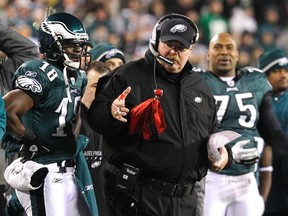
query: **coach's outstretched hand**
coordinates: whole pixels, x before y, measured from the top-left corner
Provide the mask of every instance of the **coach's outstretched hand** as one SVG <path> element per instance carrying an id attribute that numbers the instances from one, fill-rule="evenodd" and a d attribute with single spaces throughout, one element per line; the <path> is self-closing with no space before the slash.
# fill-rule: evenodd
<path id="1" fill-rule="evenodd" d="M 125 99 L 130 92 L 131 91 L 131 87 L 129 86 L 114 100 L 111 106 L 111 113 L 114 118 L 118 120 L 123 122 L 127 122 L 127 121 L 126 117 L 129 111 L 129 110 L 125 105 Z"/>

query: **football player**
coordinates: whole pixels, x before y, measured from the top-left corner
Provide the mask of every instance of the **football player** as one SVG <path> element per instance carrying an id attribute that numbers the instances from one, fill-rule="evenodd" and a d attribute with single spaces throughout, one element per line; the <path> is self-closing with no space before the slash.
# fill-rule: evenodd
<path id="1" fill-rule="evenodd" d="M 86 48 L 90 45 L 89 38 L 83 25 L 79 19 L 67 13 L 56 13 L 47 17 L 41 24 L 39 31 L 39 41 L 40 51 L 43 55 L 43 59 L 29 61 L 25 63 L 17 70 L 13 79 L 13 90 L 6 94 L 4 98 L 7 114 L 7 131 L 23 142 L 21 160 L 24 164 L 28 160 L 32 160 L 46 166 L 50 172 L 40 177 L 45 177 L 44 182 L 39 188 L 27 191 L 16 190 L 17 196 L 28 215 L 64 215 L 98 215 L 97 208 L 89 171 L 82 152 L 88 140 L 80 135 L 76 137 L 73 132 L 74 122 L 82 95 L 87 82 L 85 73 L 79 69 L 85 68 L 81 64 L 81 58 L 90 58 Z M 23 181 L 21 171 L 15 175 L 19 181 Z M 85 176 L 86 180 L 78 178 L 77 185 L 75 177 Z M 31 179 L 28 183 L 33 186 L 35 179 Z M 88 202 L 84 198 L 82 194 L 86 196 Z M 81 194 L 79 187 L 83 189 Z"/>
<path id="2" fill-rule="evenodd" d="M 242 136 L 228 144 L 231 148 L 233 153 L 234 163 L 228 168 L 219 172 L 208 171 L 206 178 L 206 185 L 204 203 L 204 215 L 207 216 L 258 216 L 262 215 L 264 208 L 264 203 L 262 198 L 259 194 L 258 187 L 254 173 L 259 156 L 263 149 L 264 145 L 263 137 L 266 143 L 273 145 L 273 147 L 287 157 L 288 143 L 272 110 L 271 102 L 267 93 L 271 90 L 271 86 L 268 82 L 266 76 L 260 70 L 250 67 L 237 69 L 237 64 L 239 56 L 236 41 L 227 33 L 220 33 L 211 39 L 207 58 L 209 62 L 209 71 L 200 73 L 207 82 L 216 100 L 217 116 L 220 130 L 233 130 Z"/>

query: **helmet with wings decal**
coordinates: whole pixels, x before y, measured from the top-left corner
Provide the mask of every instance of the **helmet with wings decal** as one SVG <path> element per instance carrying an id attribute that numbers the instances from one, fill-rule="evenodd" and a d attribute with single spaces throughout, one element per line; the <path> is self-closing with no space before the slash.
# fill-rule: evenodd
<path id="1" fill-rule="evenodd" d="M 38 36 L 40 52 L 45 55 L 46 58 L 50 60 L 62 63 L 66 66 L 71 69 L 79 69 L 81 62 L 81 57 L 86 57 L 90 55 L 87 51 L 87 47 L 91 45 L 88 35 L 82 23 L 79 19 L 72 15 L 67 13 L 56 13 L 49 16 L 42 22 L 40 27 Z M 77 47 L 81 47 L 81 53 L 72 55 L 65 52 L 65 47 L 71 47 L 69 48 Z"/>

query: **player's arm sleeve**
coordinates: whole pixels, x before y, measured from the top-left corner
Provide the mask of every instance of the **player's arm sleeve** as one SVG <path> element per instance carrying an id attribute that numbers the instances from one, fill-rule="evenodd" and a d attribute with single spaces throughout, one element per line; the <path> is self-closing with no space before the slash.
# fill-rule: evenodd
<path id="1" fill-rule="evenodd" d="M 26 63 L 17 69 L 17 70 L 12 80 L 13 85 L 13 89 L 19 89 L 26 93 L 27 95 L 31 97 L 34 103 L 34 105 L 38 104 L 40 101 L 40 97 L 45 97 L 46 89 L 48 88 L 49 90 L 49 86 L 46 85 L 45 78 L 44 79 L 45 73 L 37 72 L 37 76 L 33 77 L 29 77 L 25 75 L 26 71 L 31 71 L 35 70 L 35 72 L 35 74 L 37 70 L 36 70 L 32 67 L 29 64 L 29 67 Z"/>
<path id="2" fill-rule="evenodd" d="M 288 157 L 288 139 L 284 132 L 282 131 L 281 126 L 273 110 L 272 105 L 270 94 L 272 93 L 268 92 L 267 92 L 263 98 L 259 110 L 260 115 L 259 118 L 258 125 L 257 123 L 257 128 L 260 134 L 266 143 L 269 145 L 282 156 Z"/>
<path id="3" fill-rule="evenodd" d="M 1 84 L 5 90 L 1 89 L 4 93 L 12 89 L 12 78 L 15 72 L 20 65 L 25 62 L 29 60 L 39 58 L 39 50 L 37 45 L 27 38 L 22 35 L 16 31 L 1 24 L 0 25 L 0 51 L 4 53 L 7 57 L 1 63 L 0 78 L 2 82 Z"/>
<path id="4" fill-rule="evenodd" d="M 39 53 L 37 44 L 36 44 L 16 31 L 12 29 L 0 24 L 0 50 L 4 53 L 10 58 L 11 58 L 17 63 L 19 63 L 18 66 L 27 60 L 39 58 Z"/>

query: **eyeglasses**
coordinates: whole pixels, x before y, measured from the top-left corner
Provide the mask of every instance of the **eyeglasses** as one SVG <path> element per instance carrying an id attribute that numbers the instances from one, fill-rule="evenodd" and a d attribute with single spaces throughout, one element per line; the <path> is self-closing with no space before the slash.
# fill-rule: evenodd
<path id="1" fill-rule="evenodd" d="M 163 43 L 166 47 L 168 50 L 169 48 L 171 52 L 172 48 L 175 52 L 179 53 L 184 52 L 188 50 L 189 49 L 184 46 L 185 45 L 177 44 L 173 43 L 175 42 L 168 42 L 170 41 Z"/>

